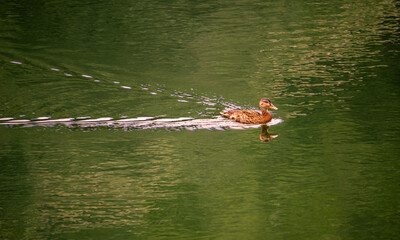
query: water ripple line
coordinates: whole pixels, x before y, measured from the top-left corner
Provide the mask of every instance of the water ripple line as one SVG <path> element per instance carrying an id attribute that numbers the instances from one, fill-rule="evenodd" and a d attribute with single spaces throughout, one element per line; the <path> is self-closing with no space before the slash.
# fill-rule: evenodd
<path id="1" fill-rule="evenodd" d="M 24 127 L 41 126 L 50 126 L 57 124 L 91 127 L 100 126 L 109 126 L 137 128 L 158 128 L 162 127 L 166 128 L 187 127 L 191 129 L 243 129 L 256 127 L 232 122 L 215 115 L 216 112 L 242 108 L 241 106 L 225 100 L 222 96 L 218 96 L 208 97 L 196 94 L 195 89 L 191 88 L 189 93 L 178 90 L 168 90 L 162 87 L 149 84 L 141 84 L 134 88 L 147 92 L 151 95 L 166 94 L 173 98 L 178 98 L 177 101 L 184 104 L 191 102 L 205 106 L 204 112 L 196 112 L 200 116 L 208 116 L 212 119 L 195 119 L 191 117 L 171 118 L 161 118 L 167 115 L 163 115 L 154 117 L 144 117 L 128 118 L 128 116 L 120 117 L 121 119 L 115 120 L 111 117 L 104 117 L 92 119 L 90 116 L 71 118 L 51 119 L 50 116 L 37 117 L 30 120 L 26 119 L 16 119 L 12 117 L 6 117 L 0 118 L 0 125 L 23 125 Z M 97 83 L 102 81 L 89 74 L 79 74 L 76 76 L 88 79 L 94 79 L 93 81 Z M 123 89 L 132 90 L 133 86 L 122 85 L 120 81 L 112 81 L 113 84 L 117 84 Z M 62 73 L 66 77 L 72 77 L 72 74 L 64 72 L 58 68 L 50 68 L 51 71 Z M 12 64 L 19 65 L 25 64 L 18 61 L 8 61 Z M 26 115 L 20 115 L 21 118 Z"/>

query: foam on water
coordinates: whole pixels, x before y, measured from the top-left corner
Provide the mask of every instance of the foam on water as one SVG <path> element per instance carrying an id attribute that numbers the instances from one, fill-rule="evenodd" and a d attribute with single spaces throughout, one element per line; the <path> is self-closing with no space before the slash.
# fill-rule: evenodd
<path id="1" fill-rule="evenodd" d="M 83 116 L 85 117 L 77 117 L 74 119 L 78 120 L 82 120 L 89 119 L 92 117 L 88 116 Z"/>
<path id="2" fill-rule="evenodd" d="M 46 120 L 45 120 L 33 122 L 34 123 L 55 123 L 70 122 L 75 120 L 75 118 L 64 118 L 60 119 Z"/>
<path id="3" fill-rule="evenodd" d="M 81 122 L 94 122 L 109 121 L 115 119 L 111 117 L 103 117 L 101 118 L 93 119 L 81 120 Z"/>
<path id="4" fill-rule="evenodd" d="M 40 117 L 32 119 L 31 120 L 33 121 L 44 120 L 48 120 L 52 117 L 48 116 L 46 117 Z"/>
<path id="5" fill-rule="evenodd" d="M 121 122 L 129 122 L 138 121 L 142 121 L 151 120 L 155 118 L 153 117 L 136 117 L 138 118 L 134 118 L 122 119 L 116 121 Z"/>
<path id="6" fill-rule="evenodd" d="M 31 121 L 26 119 L 23 119 L 19 120 L 11 120 L 8 122 L 13 123 L 24 123 L 29 122 Z"/>
<path id="7" fill-rule="evenodd" d="M 195 118 L 187 117 L 182 117 L 178 118 L 171 118 L 157 119 L 153 121 L 155 122 L 174 122 L 183 121 L 192 120 Z"/>
<path id="8" fill-rule="evenodd" d="M 57 125 L 63 125 L 72 128 L 88 128 L 107 127 L 128 130 L 161 129 L 159 128 L 181 130 L 190 130 L 190 131 L 203 129 L 212 130 L 241 130 L 259 128 L 263 125 L 259 124 L 243 124 L 218 116 L 214 117 L 216 118 L 206 119 L 195 119 L 191 117 L 169 118 L 145 117 L 141 117 L 125 119 L 114 120 L 110 117 L 82 120 L 78 120 L 78 118 L 68 118 L 49 120 L 36 121 L 24 120 L 9 120 L 0 122 L 0 125 L 11 125 L 27 127 L 35 127 L 39 126 L 44 127 L 53 127 Z M 282 123 L 284 121 L 280 118 L 276 118 L 264 125 L 271 126 Z"/>

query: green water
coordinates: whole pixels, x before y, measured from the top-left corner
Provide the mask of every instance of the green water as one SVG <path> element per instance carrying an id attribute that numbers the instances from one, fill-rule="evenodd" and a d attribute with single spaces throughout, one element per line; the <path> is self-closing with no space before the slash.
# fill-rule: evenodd
<path id="1" fill-rule="evenodd" d="M 9 120 L 1 120 L 0 131 L 0 239 L 386 239 L 398 239 L 400 235 L 400 45 L 400 4 L 394 0 L 340 1 L 148 1 L 55 1 L 2 1 L 0 9 L 0 117 L 27 120 L 48 116 L 53 119 L 89 116 L 93 118 L 110 117 L 115 119 L 153 117 L 157 119 L 187 117 L 208 121 L 230 106 L 256 109 L 260 98 L 268 96 L 279 110 L 272 113 L 279 121 L 268 130 L 275 138 L 260 142 L 260 127 L 244 129 L 210 127 L 189 129 L 177 126 L 123 128 L 100 125 L 82 126 L 63 124 L 44 125 L 8 124 Z"/>

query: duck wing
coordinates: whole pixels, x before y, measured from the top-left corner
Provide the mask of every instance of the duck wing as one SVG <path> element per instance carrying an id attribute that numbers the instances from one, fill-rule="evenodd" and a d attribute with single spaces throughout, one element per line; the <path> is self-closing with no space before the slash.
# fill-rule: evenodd
<path id="1" fill-rule="evenodd" d="M 245 123 L 258 123 L 261 121 L 262 117 L 262 116 L 260 113 L 260 112 L 253 110 L 233 110 L 221 113 L 230 119 L 233 119 L 238 122 Z"/>

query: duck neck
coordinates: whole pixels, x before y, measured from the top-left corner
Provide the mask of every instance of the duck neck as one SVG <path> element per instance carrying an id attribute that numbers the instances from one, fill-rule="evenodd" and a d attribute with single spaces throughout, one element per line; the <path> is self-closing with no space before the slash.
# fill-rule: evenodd
<path id="1" fill-rule="evenodd" d="M 270 114 L 268 110 L 266 109 L 261 109 L 261 112 L 263 116 L 268 115 Z"/>
<path id="2" fill-rule="evenodd" d="M 265 123 L 271 120 L 272 118 L 271 114 L 270 113 L 267 109 L 263 109 L 261 110 L 262 114 L 262 123 Z"/>

